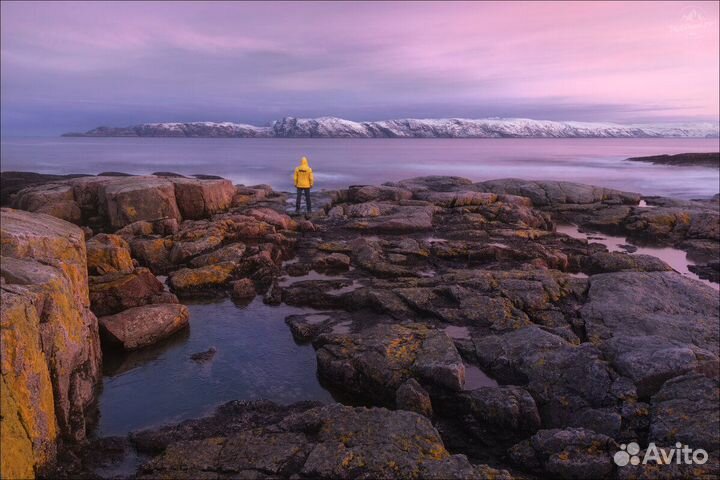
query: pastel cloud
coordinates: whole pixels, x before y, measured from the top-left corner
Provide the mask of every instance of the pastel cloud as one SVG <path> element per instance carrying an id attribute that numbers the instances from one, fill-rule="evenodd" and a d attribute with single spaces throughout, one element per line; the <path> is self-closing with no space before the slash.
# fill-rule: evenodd
<path id="1" fill-rule="evenodd" d="M 3 134 L 18 134 L 28 130 L 51 132 L 89 128 L 98 125 L 147 121 L 208 119 L 264 122 L 282 115 L 337 115 L 360 120 L 408 116 L 529 116 L 554 119 L 634 121 L 718 119 L 719 52 L 718 3 L 714 2 L 459 3 L 297 2 L 254 3 L 238 2 L 2 2 L 2 78 Z"/>

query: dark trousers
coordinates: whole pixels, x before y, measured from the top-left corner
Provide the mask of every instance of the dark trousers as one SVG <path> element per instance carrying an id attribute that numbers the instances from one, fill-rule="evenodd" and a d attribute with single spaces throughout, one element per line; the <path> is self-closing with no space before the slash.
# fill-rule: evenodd
<path id="1" fill-rule="evenodd" d="M 309 214 L 311 211 L 310 188 L 297 188 L 296 207 L 296 211 L 299 212 L 301 205 L 301 199 L 303 192 L 305 196 L 306 210 Z"/>

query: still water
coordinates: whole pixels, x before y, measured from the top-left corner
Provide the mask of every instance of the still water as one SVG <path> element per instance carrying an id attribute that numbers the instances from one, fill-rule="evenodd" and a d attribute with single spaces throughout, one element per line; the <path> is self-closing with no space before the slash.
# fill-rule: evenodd
<path id="1" fill-rule="evenodd" d="M 190 311 L 190 327 L 160 344 L 133 352 L 104 358 L 103 389 L 99 397 L 99 419 L 94 433 L 98 436 L 122 435 L 131 431 L 202 416 L 211 413 L 217 405 L 232 400 L 270 399 L 282 404 L 303 400 L 333 401 L 331 394 L 321 386 L 316 374 L 316 356 L 311 344 L 298 345 L 283 319 L 290 314 L 309 313 L 313 310 L 286 306 L 267 306 L 259 296 L 247 306 L 238 306 L 228 299 L 199 302 L 185 302 Z M 212 346 L 216 351 L 213 357 L 204 361 L 195 361 L 190 357 L 195 353 L 208 351 Z"/>
<path id="2" fill-rule="evenodd" d="M 423 175 L 458 175 L 478 181 L 508 177 L 564 180 L 592 184 L 652 195 L 659 195 L 683 198 L 704 198 L 718 193 L 719 170 L 703 167 L 676 167 L 624 161 L 627 157 L 688 152 L 708 152 L 720 150 L 718 139 L 213 139 L 191 138 L 59 138 L 3 138 L 1 142 L 1 169 L 61 174 L 118 171 L 136 174 L 170 171 L 188 175 L 201 173 L 219 175 L 246 185 L 266 183 L 279 190 L 290 190 L 292 186 L 292 170 L 301 155 L 308 156 L 315 173 L 317 187 L 331 189 L 354 184 L 375 184 Z"/>

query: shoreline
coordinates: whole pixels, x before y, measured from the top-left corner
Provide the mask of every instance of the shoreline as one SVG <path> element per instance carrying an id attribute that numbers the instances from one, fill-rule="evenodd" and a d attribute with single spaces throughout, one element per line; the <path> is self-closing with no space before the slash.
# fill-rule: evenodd
<path id="1" fill-rule="evenodd" d="M 311 456 L 349 441 L 364 463 L 358 470 L 388 476 L 388 460 L 442 476 L 510 478 L 511 472 L 542 476 L 573 468 L 533 463 L 531 459 L 571 452 L 576 444 L 604 445 L 572 460 L 597 477 L 610 472 L 615 444 L 631 437 L 664 445 L 676 438 L 663 430 L 668 425 L 697 447 L 717 441 L 705 420 L 719 410 L 712 398 L 684 398 L 685 392 L 710 392 L 719 380 L 709 366 L 715 360 L 718 289 L 678 273 L 661 258 L 608 242 L 653 242 L 706 260 L 696 263 L 715 285 L 720 281 L 720 242 L 718 200 L 682 201 L 569 182 L 505 179 L 476 182 L 460 177 L 433 176 L 314 193 L 316 211 L 307 218 L 287 215 L 290 196 L 267 185 L 235 186 L 225 179 L 131 176 L 88 176 L 29 186 L 8 197 L 15 209 L 2 208 L 4 304 L 23 306 L 41 291 L 47 305 L 65 305 L 65 316 L 53 316 L 54 308 L 44 308 L 41 321 L 59 332 L 76 331 L 85 356 L 66 373 L 43 361 L 19 366 L 8 377 L 14 391 L 22 392 L 26 375 L 46 368 L 56 383 L 82 375 L 88 387 L 58 398 L 50 412 L 33 398 L 25 399 L 34 414 L 54 418 L 55 412 L 74 411 L 72 424 L 57 421 L 63 435 L 76 440 L 60 444 L 60 457 L 30 456 L 36 468 L 50 476 L 72 477 L 94 473 L 157 476 L 228 471 L 221 458 L 245 458 L 238 471 L 267 472 L 266 451 L 283 458 L 277 476 L 309 471 L 316 478 L 331 478 L 347 457 Z M 90 414 L 103 377 L 97 367 L 110 352 L 136 352 L 188 331 L 188 301 L 230 298 L 239 310 L 250 302 L 274 315 L 282 305 L 304 309 L 283 319 L 295 341 L 313 347 L 318 371 L 306 371 L 348 397 L 358 398 L 372 409 L 337 403 L 302 402 L 284 407 L 268 401 L 230 401 L 211 416 L 113 438 L 87 438 Z M 209 366 L 233 353 L 225 344 L 207 345 L 163 374 L 171 378 L 186 361 Z M 34 333 L 3 342 L 4 348 L 30 351 Z M 26 307 L 10 310 L 9 324 L 32 323 Z M 604 239 L 581 231 L 608 231 L 623 237 Z M 673 355 L 679 347 L 694 352 L 681 361 Z M 312 425 L 322 425 L 327 436 L 318 438 Z M 220 445 L 224 455 L 203 456 Z M 370 436 L 347 441 L 360 429 Z M 291 462 L 286 452 L 307 452 Z M 431 445 L 411 434 L 417 428 Z M 577 234 L 559 226 L 577 224 Z M 225 382 L 208 371 L 208 381 Z M 57 354 L 76 355 L 73 347 Z M 646 328 L 662 321 L 662 330 Z M 130 461 L 131 471 L 118 471 Z"/>

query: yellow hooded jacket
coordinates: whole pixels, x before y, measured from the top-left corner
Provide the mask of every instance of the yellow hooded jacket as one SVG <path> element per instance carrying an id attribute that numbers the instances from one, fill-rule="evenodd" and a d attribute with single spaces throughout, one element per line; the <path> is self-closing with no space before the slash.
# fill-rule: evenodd
<path id="1" fill-rule="evenodd" d="M 306 157 L 302 157 L 301 161 L 301 165 L 295 168 L 294 175 L 294 184 L 296 188 L 312 188 L 314 183 L 313 174 L 312 170 L 308 164 L 308 161 Z"/>

